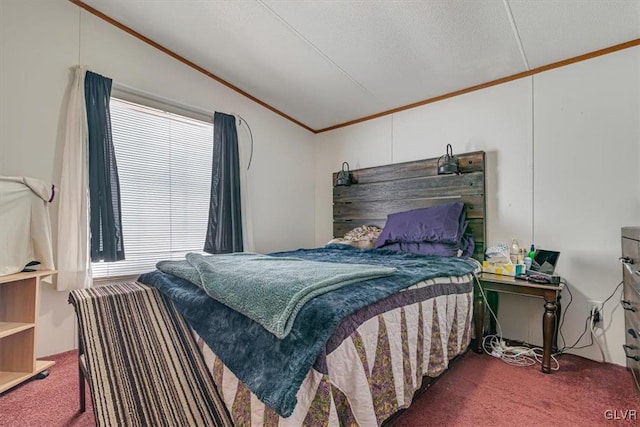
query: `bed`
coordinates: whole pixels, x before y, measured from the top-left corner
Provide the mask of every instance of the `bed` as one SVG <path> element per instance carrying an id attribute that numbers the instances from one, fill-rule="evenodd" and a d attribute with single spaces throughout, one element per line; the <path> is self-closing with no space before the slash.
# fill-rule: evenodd
<path id="1" fill-rule="evenodd" d="M 183 278 L 159 270 L 142 276 L 138 281 L 157 288 L 172 301 L 191 326 L 202 354 L 234 423 L 239 426 L 384 425 L 400 410 L 410 405 L 416 393 L 447 369 L 450 361 L 465 351 L 471 338 L 474 273 L 479 271 L 479 264 L 465 258 L 424 256 L 385 248 L 361 249 L 332 243 L 323 248 L 276 253 L 272 257 L 304 259 L 313 262 L 337 262 L 341 264 L 374 265 L 394 270 L 393 274 L 370 278 L 315 297 L 300 309 L 287 335 L 278 338 L 251 319 L 203 294 L 201 289 Z M 334 237 L 342 236 L 359 226 L 385 226 L 389 214 L 463 202 L 466 232 L 474 237 L 473 258 L 480 259 L 484 252 L 485 218 L 485 153 L 477 152 L 459 155 L 461 175 L 437 175 L 437 158 L 352 171 L 354 184 L 333 189 Z"/>

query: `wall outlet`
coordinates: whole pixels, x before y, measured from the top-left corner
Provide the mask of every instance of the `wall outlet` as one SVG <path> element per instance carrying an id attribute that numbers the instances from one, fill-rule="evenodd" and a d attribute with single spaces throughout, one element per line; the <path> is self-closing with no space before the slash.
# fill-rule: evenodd
<path id="1" fill-rule="evenodd" d="M 593 309 L 597 310 L 597 314 L 594 315 L 594 325 L 601 325 L 603 317 L 602 309 L 603 305 L 603 302 L 599 301 L 588 300 L 587 302 L 588 314 L 591 315 Z"/>

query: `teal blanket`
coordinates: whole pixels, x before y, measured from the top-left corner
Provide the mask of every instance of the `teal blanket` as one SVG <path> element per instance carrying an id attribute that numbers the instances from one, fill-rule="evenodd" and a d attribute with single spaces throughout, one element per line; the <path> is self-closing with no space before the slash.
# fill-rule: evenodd
<path id="1" fill-rule="evenodd" d="M 186 255 L 186 261 L 162 261 L 157 264 L 157 270 L 188 280 L 204 290 L 208 295 L 259 323 L 277 337 L 281 339 L 287 336 L 300 309 L 312 298 L 353 283 L 386 276 L 393 274 L 396 268 L 359 264 L 347 264 L 313 261 L 289 257 L 275 257 L 251 253 L 239 253 L 219 255 L 203 255 L 191 253 Z"/>

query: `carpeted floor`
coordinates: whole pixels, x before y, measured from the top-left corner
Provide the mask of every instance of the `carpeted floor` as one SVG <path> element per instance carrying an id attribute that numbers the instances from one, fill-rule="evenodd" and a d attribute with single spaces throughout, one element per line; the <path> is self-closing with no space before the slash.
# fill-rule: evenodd
<path id="1" fill-rule="evenodd" d="M 461 361 L 457 364 L 403 414 L 395 426 L 491 426 L 495 427 L 534 426 L 640 426 L 640 396 L 636 390 L 631 375 L 624 367 L 596 362 L 573 355 L 562 356 L 560 360 L 560 370 L 548 375 L 540 372 L 540 365 L 533 367 L 516 367 L 508 365 L 493 357 L 468 352 Z M 623 414 L 638 414 L 635 420 L 608 420 L 606 416 L 621 418 Z"/>
<path id="2" fill-rule="evenodd" d="M 550 375 L 541 374 L 539 366 L 523 368 L 509 366 L 494 358 L 469 352 L 398 419 L 394 426 L 539 426 L 635 426 L 640 425 L 640 399 L 629 373 L 621 366 L 599 363 L 571 355 L 562 356 L 561 370 Z M 87 413 L 78 413 L 77 352 L 71 351 L 47 358 L 57 362 L 46 379 L 30 381 L 0 395 L 0 427 L 49 427 L 66 426 L 81 427 L 94 425 L 91 403 L 87 395 Z M 638 414 L 634 420 L 625 420 L 633 411 Z"/>
<path id="3" fill-rule="evenodd" d="M 47 378 L 40 380 L 34 379 L 24 383 L 0 395 L 0 427 L 58 427 L 67 426 L 82 427 L 95 425 L 91 400 L 87 386 L 86 400 L 87 404 L 87 412 L 79 413 L 78 366 L 77 350 L 76 350 L 42 358 L 48 360 L 53 360 L 57 363 L 49 370 L 50 374 Z"/>

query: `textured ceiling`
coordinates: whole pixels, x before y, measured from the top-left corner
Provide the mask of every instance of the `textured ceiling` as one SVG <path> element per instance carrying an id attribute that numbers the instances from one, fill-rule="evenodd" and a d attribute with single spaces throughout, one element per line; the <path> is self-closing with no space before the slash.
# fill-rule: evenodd
<path id="1" fill-rule="evenodd" d="M 321 129 L 498 79 L 621 43 L 640 38 L 640 0 L 508 0 L 440 1 L 256 0 L 233 1 L 197 0 L 83 0 L 90 6 L 196 64 L 313 129 Z"/>

